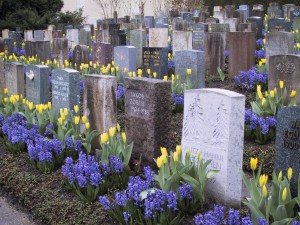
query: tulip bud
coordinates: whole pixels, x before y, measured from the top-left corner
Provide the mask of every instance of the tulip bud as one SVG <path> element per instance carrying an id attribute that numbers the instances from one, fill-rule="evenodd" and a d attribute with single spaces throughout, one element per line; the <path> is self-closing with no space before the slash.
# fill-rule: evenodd
<path id="1" fill-rule="evenodd" d="M 288 180 L 290 181 L 292 178 L 292 170 L 291 166 L 288 170 Z"/>
<path id="2" fill-rule="evenodd" d="M 100 135 L 100 139 L 101 143 L 106 143 L 108 140 L 108 133 L 107 132 Z"/>
<path id="3" fill-rule="evenodd" d="M 66 108 L 64 108 L 64 113 L 66 117 L 68 114 L 68 109 Z"/>
<path id="4" fill-rule="evenodd" d="M 282 192 L 282 200 L 285 201 L 287 197 L 287 188 L 285 187 Z"/>
<path id="5" fill-rule="evenodd" d="M 126 133 L 124 132 L 122 132 L 122 138 L 124 143 L 126 143 L 127 139 L 126 138 Z"/>
<path id="6" fill-rule="evenodd" d="M 4 94 L 8 94 L 8 88 L 4 88 Z"/>
<path id="7" fill-rule="evenodd" d="M 110 128 L 109 129 L 109 136 L 112 137 L 115 135 L 116 131 L 116 127 L 112 127 Z"/>
<path id="8" fill-rule="evenodd" d="M 167 149 L 163 147 L 159 148 L 161 149 L 161 154 L 164 155 L 168 155 Z"/>
<path id="9" fill-rule="evenodd" d="M 279 84 L 280 89 L 282 89 L 284 86 L 284 81 L 281 81 L 280 79 Z"/>
<path id="10" fill-rule="evenodd" d="M 156 78 L 157 74 L 157 72 L 153 72 L 153 77 Z"/>
<path id="11" fill-rule="evenodd" d="M 79 106 L 78 105 L 74 105 L 74 112 L 77 114 L 79 110 Z"/>
<path id="12" fill-rule="evenodd" d="M 254 171 L 255 171 L 257 167 L 257 165 L 258 159 L 256 158 L 252 158 L 251 156 L 250 162 L 250 166 L 253 172 Z"/>
<path id="13" fill-rule="evenodd" d="M 86 130 L 89 130 L 90 128 L 90 123 L 88 122 L 86 122 L 85 125 Z"/>
<path id="14" fill-rule="evenodd" d="M 62 118 L 58 118 L 58 121 L 61 126 L 63 123 L 63 119 Z"/>
<path id="15" fill-rule="evenodd" d="M 291 98 L 295 97 L 297 93 L 295 90 L 292 90 L 291 94 L 290 95 Z"/>
<path id="16" fill-rule="evenodd" d="M 82 118 L 81 118 L 83 123 L 86 123 L 86 116 L 82 116 Z"/>
<path id="17" fill-rule="evenodd" d="M 191 75 L 192 71 L 191 69 L 187 69 L 187 71 L 186 69 L 187 75 Z"/>
<path id="18" fill-rule="evenodd" d="M 262 188 L 262 193 L 263 197 L 265 197 L 266 198 L 268 193 L 267 190 L 267 189 L 265 184 Z"/>
<path id="19" fill-rule="evenodd" d="M 182 151 L 181 145 L 177 145 L 176 147 L 176 151 L 178 155 L 180 155 Z"/>
<path id="20" fill-rule="evenodd" d="M 158 157 L 157 160 L 157 164 L 158 168 L 161 168 L 163 162 L 162 157 Z"/>
<path id="21" fill-rule="evenodd" d="M 74 118 L 74 122 L 77 126 L 79 124 L 80 118 L 79 116 L 75 116 Z"/>
<path id="22" fill-rule="evenodd" d="M 173 157 L 174 162 L 177 162 L 178 160 L 178 153 L 176 152 L 174 152 Z"/>
<path id="23" fill-rule="evenodd" d="M 3 99 L 5 104 L 6 103 L 8 102 L 8 98 L 6 97 Z"/>
<path id="24" fill-rule="evenodd" d="M 121 130 L 120 124 L 118 122 L 117 124 L 116 128 L 117 126 L 117 131 L 120 132 Z"/>
<path id="25" fill-rule="evenodd" d="M 282 171 L 280 171 L 278 175 L 278 182 L 281 182 L 282 180 Z"/>
<path id="26" fill-rule="evenodd" d="M 259 99 L 262 99 L 263 97 L 262 93 L 263 92 L 259 91 L 257 93 Z"/>
<path id="27" fill-rule="evenodd" d="M 273 98 L 274 98 L 275 95 L 274 90 L 271 90 L 270 93 L 270 97 Z"/>
<path id="28" fill-rule="evenodd" d="M 166 81 L 168 80 L 168 76 L 164 76 L 163 80 Z"/>

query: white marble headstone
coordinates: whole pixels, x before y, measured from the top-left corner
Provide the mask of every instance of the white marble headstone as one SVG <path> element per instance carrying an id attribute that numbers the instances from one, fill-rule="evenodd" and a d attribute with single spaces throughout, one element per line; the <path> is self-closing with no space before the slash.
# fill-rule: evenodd
<path id="1" fill-rule="evenodd" d="M 188 148 L 191 148 L 191 159 L 194 160 L 197 158 L 197 153 L 199 150 L 204 160 L 212 160 L 208 168 L 209 169 L 219 170 L 219 173 L 207 183 L 207 194 L 212 197 L 220 204 L 233 207 L 239 207 L 241 203 L 242 179 L 240 173 L 243 163 L 244 118 L 245 108 L 245 96 L 228 90 L 220 89 L 203 89 L 187 90 L 184 95 L 184 115 L 182 135 L 183 163 Z"/>
<path id="2" fill-rule="evenodd" d="M 149 47 L 159 47 L 163 48 L 164 47 L 168 47 L 168 28 L 150 28 L 149 31 Z"/>
<path id="3" fill-rule="evenodd" d="M 79 30 L 77 29 L 67 29 L 66 37 L 68 40 L 68 44 L 69 48 L 73 48 L 74 45 L 78 45 L 79 43 Z"/>
<path id="4" fill-rule="evenodd" d="M 193 33 L 189 31 L 174 31 L 173 34 L 173 52 L 180 50 L 192 50 L 192 35 Z"/>

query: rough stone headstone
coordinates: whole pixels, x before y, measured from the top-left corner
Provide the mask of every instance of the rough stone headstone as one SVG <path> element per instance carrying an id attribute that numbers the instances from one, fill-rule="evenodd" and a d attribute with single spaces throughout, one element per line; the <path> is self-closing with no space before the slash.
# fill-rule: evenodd
<path id="1" fill-rule="evenodd" d="M 25 96 L 25 83 L 24 68 L 23 64 L 16 62 L 12 62 L 10 63 L 5 63 L 5 72 L 6 86 L 8 89 L 8 94 L 11 95 L 17 94 Z"/>
<path id="2" fill-rule="evenodd" d="M 194 25 L 193 28 L 192 45 L 193 49 L 198 50 L 204 50 L 204 41 L 205 33 L 208 32 L 208 25 L 203 23 L 198 23 Z"/>
<path id="3" fill-rule="evenodd" d="M 82 63 L 84 64 L 88 64 L 89 62 L 89 50 L 87 46 L 85 45 L 76 45 L 73 51 L 73 61 L 72 59 L 74 69 L 79 70 Z"/>
<path id="4" fill-rule="evenodd" d="M 32 43 L 36 46 L 34 47 L 35 51 L 35 54 L 31 56 L 35 56 L 36 55 L 38 59 L 42 62 L 46 62 L 46 61 L 51 59 L 51 52 L 50 41 L 36 41 Z"/>
<path id="5" fill-rule="evenodd" d="M 157 78 L 162 78 L 166 75 L 168 75 L 168 48 L 158 48 L 148 47 L 144 47 L 143 50 L 143 66 L 144 76 L 148 76 L 147 72 L 147 68 L 151 70 L 151 73 L 156 72 L 157 74 Z"/>
<path id="6" fill-rule="evenodd" d="M 284 85 L 287 89 L 288 95 L 288 97 L 292 90 L 298 91 L 296 92 L 300 94 L 300 88 L 298 84 L 299 79 L 300 77 L 300 73 L 299 69 L 300 65 L 300 56 L 298 55 L 274 55 L 269 57 L 269 66 L 268 85 L 268 89 L 271 90 L 275 88 L 276 86 L 278 89 L 279 82 L 280 80 L 284 81 Z M 300 96 L 297 94 L 297 102 L 299 105 L 300 101 Z"/>
<path id="7" fill-rule="evenodd" d="M 10 38 L 6 38 L 8 39 L 4 39 L 5 46 L 5 50 L 6 50 L 8 55 L 12 55 L 14 52 L 14 46 L 15 48 L 14 44 L 14 40 Z"/>
<path id="8" fill-rule="evenodd" d="M 117 81 L 115 76 L 88 74 L 84 76 L 84 86 L 85 84 L 83 99 L 83 104 L 84 114 L 88 119 L 91 125 L 90 130 L 96 130 L 101 133 L 108 132 L 109 128 L 116 126 L 117 122 L 117 99 L 116 95 L 117 91 Z M 98 140 L 98 144 L 93 144 L 100 147 Z"/>
<path id="9" fill-rule="evenodd" d="M 37 41 L 43 41 L 44 39 L 44 30 L 34 30 L 34 40 Z"/>
<path id="10" fill-rule="evenodd" d="M 43 65 L 30 65 L 26 66 L 26 99 L 27 99 L 35 104 L 45 104 L 50 101 L 50 85 L 49 81 L 50 71 L 48 67 Z"/>
<path id="11" fill-rule="evenodd" d="M 74 107 L 74 105 L 80 105 L 80 74 L 78 71 L 71 69 L 56 69 L 52 71 L 52 108 L 57 114 L 61 108 L 66 108 L 73 111 Z"/>
<path id="12" fill-rule="evenodd" d="M 64 65 L 64 61 L 67 60 L 69 60 L 68 51 L 68 39 L 64 38 L 58 38 L 53 40 L 53 58 L 58 62 L 60 66 Z"/>
<path id="13" fill-rule="evenodd" d="M 149 47 L 159 47 L 161 48 L 168 47 L 168 29 L 164 28 L 150 28 L 149 31 Z"/>
<path id="14" fill-rule="evenodd" d="M 193 33 L 189 31 L 173 31 L 173 53 L 180 50 L 192 50 L 192 35 Z"/>
<path id="15" fill-rule="evenodd" d="M 242 71 L 247 71 L 252 68 L 255 64 L 255 60 L 256 40 L 256 33 L 254 32 L 230 32 L 229 35 L 229 53 L 230 51 L 229 58 L 229 76 L 233 77 L 239 74 L 241 70 Z"/>
<path id="16" fill-rule="evenodd" d="M 33 31 L 31 30 L 25 30 L 24 33 L 24 41 L 33 41 L 34 40 L 33 35 Z"/>
<path id="17" fill-rule="evenodd" d="M 290 183 L 291 193 L 293 197 L 297 197 L 297 183 L 298 175 L 300 172 L 299 162 L 300 160 L 299 148 L 300 144 L 299 138 L 300 126 L 300 116 L 299 114 L 300 110 L 300 106 L 293 107 L 282 107 L 278 109 L 277 118 L 276 134 L 275 149 L 275 158 L 274 162 L 276 175 L 282 170 L 283 175 L 287 177 L 288 168 L 292 168 L 293 175 Z"/>
<path id="18" fill-rule="evenodd" d="M 147 164 L 153 163 L 153 159 L 160 155 L 160 147 L 164 146 L 168 146 L 171 117 L 171 83 L 168 81 L 164 81 L 159 79 L 139 78 L 125 78 L 125 129 L 128 141 L 135 143 L 133 148 L 132 157 L 135 159 L 139 159 L 141 153 L 143 161 L 145 160 Z"/>
<path id="19" fill-rule="evenodd" d="M 187 78 L 187 76 L 191 76 L 190 77 L 191 84 L 193 84 L 193 88 L 204 88 L 205 86 L 205 75 L 206 71 L 205 66 L 205 53 L 204 51 L 192 50 L 182 50 L 180 51 L 176 51 L 175 58 L 175 75 L 179 74 L 181 78 L 181 81 L 186 82 Z M 191 69 L 191 75 L 187 75 L 187 69 Z"/>
<path id="20" fill-rule="evenodd" d="M 130 44 L 135 47 L 136 47 L 136 66 L 138 67 L 142 67 L 143 65 L 143 56 L 142 58 L 143 52 L 143 47 L 146 47 L 147 45 L 147 35 L 145 30 L 132 30 L 130 35 Z"/>
<path id="21" fill-rule="evenodd" d="M 83 28 L 79 30 L 79 44 L 82 45 L 90 46 L 91 44 L 91 30 L 84 28 Z"/>
<path id="22" fill-rule="evenodd" d="M 135 72 L 137 67 L 136 66 L 136 56 L 137 58 L 136 48 L 133 46 L 118 46 L 114 48 L 114 58 L 115 66 L 120 68 L 120 71 L 122 80 L 128 74 L 124 74 L 123 72 L 124 68 L 126 68 L 128 72 Z"/>
<path id="23" fill-rule="evenodd" d="M 110 65 L 112 61 L 113 45 L 109 43 L 95 43 L 93 47 L 93 63 L 99 63 L 100 66 L 107 66 L 109 63 Z"/>
<path id="24" fill-rule="evenodd" d="M 269 58 L 270 56 L 275 55 L 289 54 L 293 54 L 294 46 L 294 34 L 287 32 L 271 32 L 266 34 L 266 45 L 265 43 L 266 51 L 266 63 L 268 67 Z"/>
<path id="25" fill-rule="evenodd" d="M 284 19 L 280 19 L 276 18 L 274 19 L 269 19 L 268 22 L 268 31 L 283 31 L 290 32 L 292 29 L 292 22 L 286 21 Z"/>
<path id="26" fill-rule="evenodd" d="M 103 42 L 103 37 L 102 30 L 98 29 L 96 30 L 95 31 L 95 42 L 98 43 Z"/>
<path id="27" fill-rule="evenodd" d="M 219 173 L 213 178 L 208 181 L 206 190 L 207 194 L 215 199 L 217 203 L 231 207 L 240 207 L 242 194 L 242 179 L 240 175 L 243 164 L 244 119 L 245 109 L 245 96 L 228 90 L 220 89 L 200 89 L 196 90 L 189 90 L 185 91 L 184 102 L 184 114 L 182 136 L 182 154 L 184 159 L 188 148 L 190 148 L 190 155 L 192 160 L 196 161 L 199 150 L 204 161 L 212 160 L 208 167 L 210 169 L 219 170 Z"/>
<path id="28" fill-rule="evenodd" d="M 224 70 L 225 62 L 225 55 L 226 37 L 224 32 L 213 32 L 209 33 L 208 31 L 205 36 L 205 63 L 207 72 L 205 73 L 208 75 L 213 75 L 213 76 L 217 74 L 217 69 L 218 67 L 223 70 Z"/>
<path id="29" fill-rule="evenodd" d="M 66 37 L 68 41 L 68 47 L 70 48 L 74 48 L 72 47 L 79 44 L 79 30 L 77 29 L 67 29 L 66 33 Z"/>

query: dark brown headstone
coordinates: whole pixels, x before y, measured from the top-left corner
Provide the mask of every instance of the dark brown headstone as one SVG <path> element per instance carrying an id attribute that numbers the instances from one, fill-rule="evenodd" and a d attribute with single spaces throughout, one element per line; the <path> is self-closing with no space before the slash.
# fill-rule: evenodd
<path id="1" fill-rule="evenodd" d="M 58 39 L 53 39 L 53 58 L 58 62 L 60 66 L 64 65 L 64 61 L 67 60 L 69 60 L 68 55 L 68 39 L 64 38 L 56 38 Z"/>
<path id="2" fill-rule="evenodd" d="M 141 154 L 143 159 L 146 159 L 146 164 L 153 164 L 153 159 L 160 155 L 160 147 L 168 147 L 171 115 L 171 94 L 170 96 L 171 88 L 171 83 L 167 81 L 163 81 L 159 79 L 139 78 L 125 78 L 125 129 L 129 142 L 134 142 L 134 147 L 132 155 L 134 159 L 139 159 Z"/>
<path id="3" fill-rule="evenodd" d="M 93 47 L 93 63 L 99 63 L 101 67 L 102 66 L 106 66 L 112 62 L 113 50 L 113 45 L 109 43 L 95 43 Z"/>
<path id="4" fill-rule="evenodd" d="M 234 77 L 232 76 L 238 75 L 240 71 L 247 71 L 252 68 L 255 64 L 255 60 L 256 40 L 256 33 L 254 32 L 230 32 L 229 35 L 229 53 L 230 51 L 229 58 L 229 76 Z"/>
<path id="5" fill-rule="evenodd" d="M 89 51 L 87 46 L 85 45 L 76 45 L 73 51 L 73 58 L 72 60 L 73 64 L 73 68 L 79 71 L 80 70 L 80 66 L 83 62 L 83 64 L 88 64 L 89 62 Z"/>

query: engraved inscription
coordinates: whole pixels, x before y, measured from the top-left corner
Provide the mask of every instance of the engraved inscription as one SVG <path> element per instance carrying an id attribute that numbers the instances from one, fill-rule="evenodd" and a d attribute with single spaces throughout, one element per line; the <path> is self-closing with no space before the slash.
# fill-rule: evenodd
<path id="1" fill-rule="evenodd" d="M 290 62 L 286 63 L 280 63 L 276 65 L 276 69 L 281 73 L 285 73 L 290 74 L 294 72 L 295 70 L 295 65 L 293 63 L 289 63 Z"/>
<path id="2" fill-rule="evenodd" d="M 142 92 L 138 90 L 127 90 L 126 93 L 126 98 L 125 98 L 128 105 L 128 111 L 127 113 L 132 116 L 144 119 L 148 119 L 150 117 L 149 106 L 149 101 L 145 93 Z"/>
<path id="3" fill-rule="evenodd" d="M 64 81 L 62 77 L 57 77 L 57 80 L 52 79 L 52 98 L 58 101 L 66 102 L 68 101 L 69 93 L 69 82 Z"/>
<path id="4" fill-rule="evenodd" d="M 286 149 L 294 150 L 298 150 L 300 146 L 299 142 L 300 134 L 300 120 L 293 120 L 295 121 L 291 121 L 289 130 L 288 128 L 283 130 L 283 140 L 282 147 Z"/>

